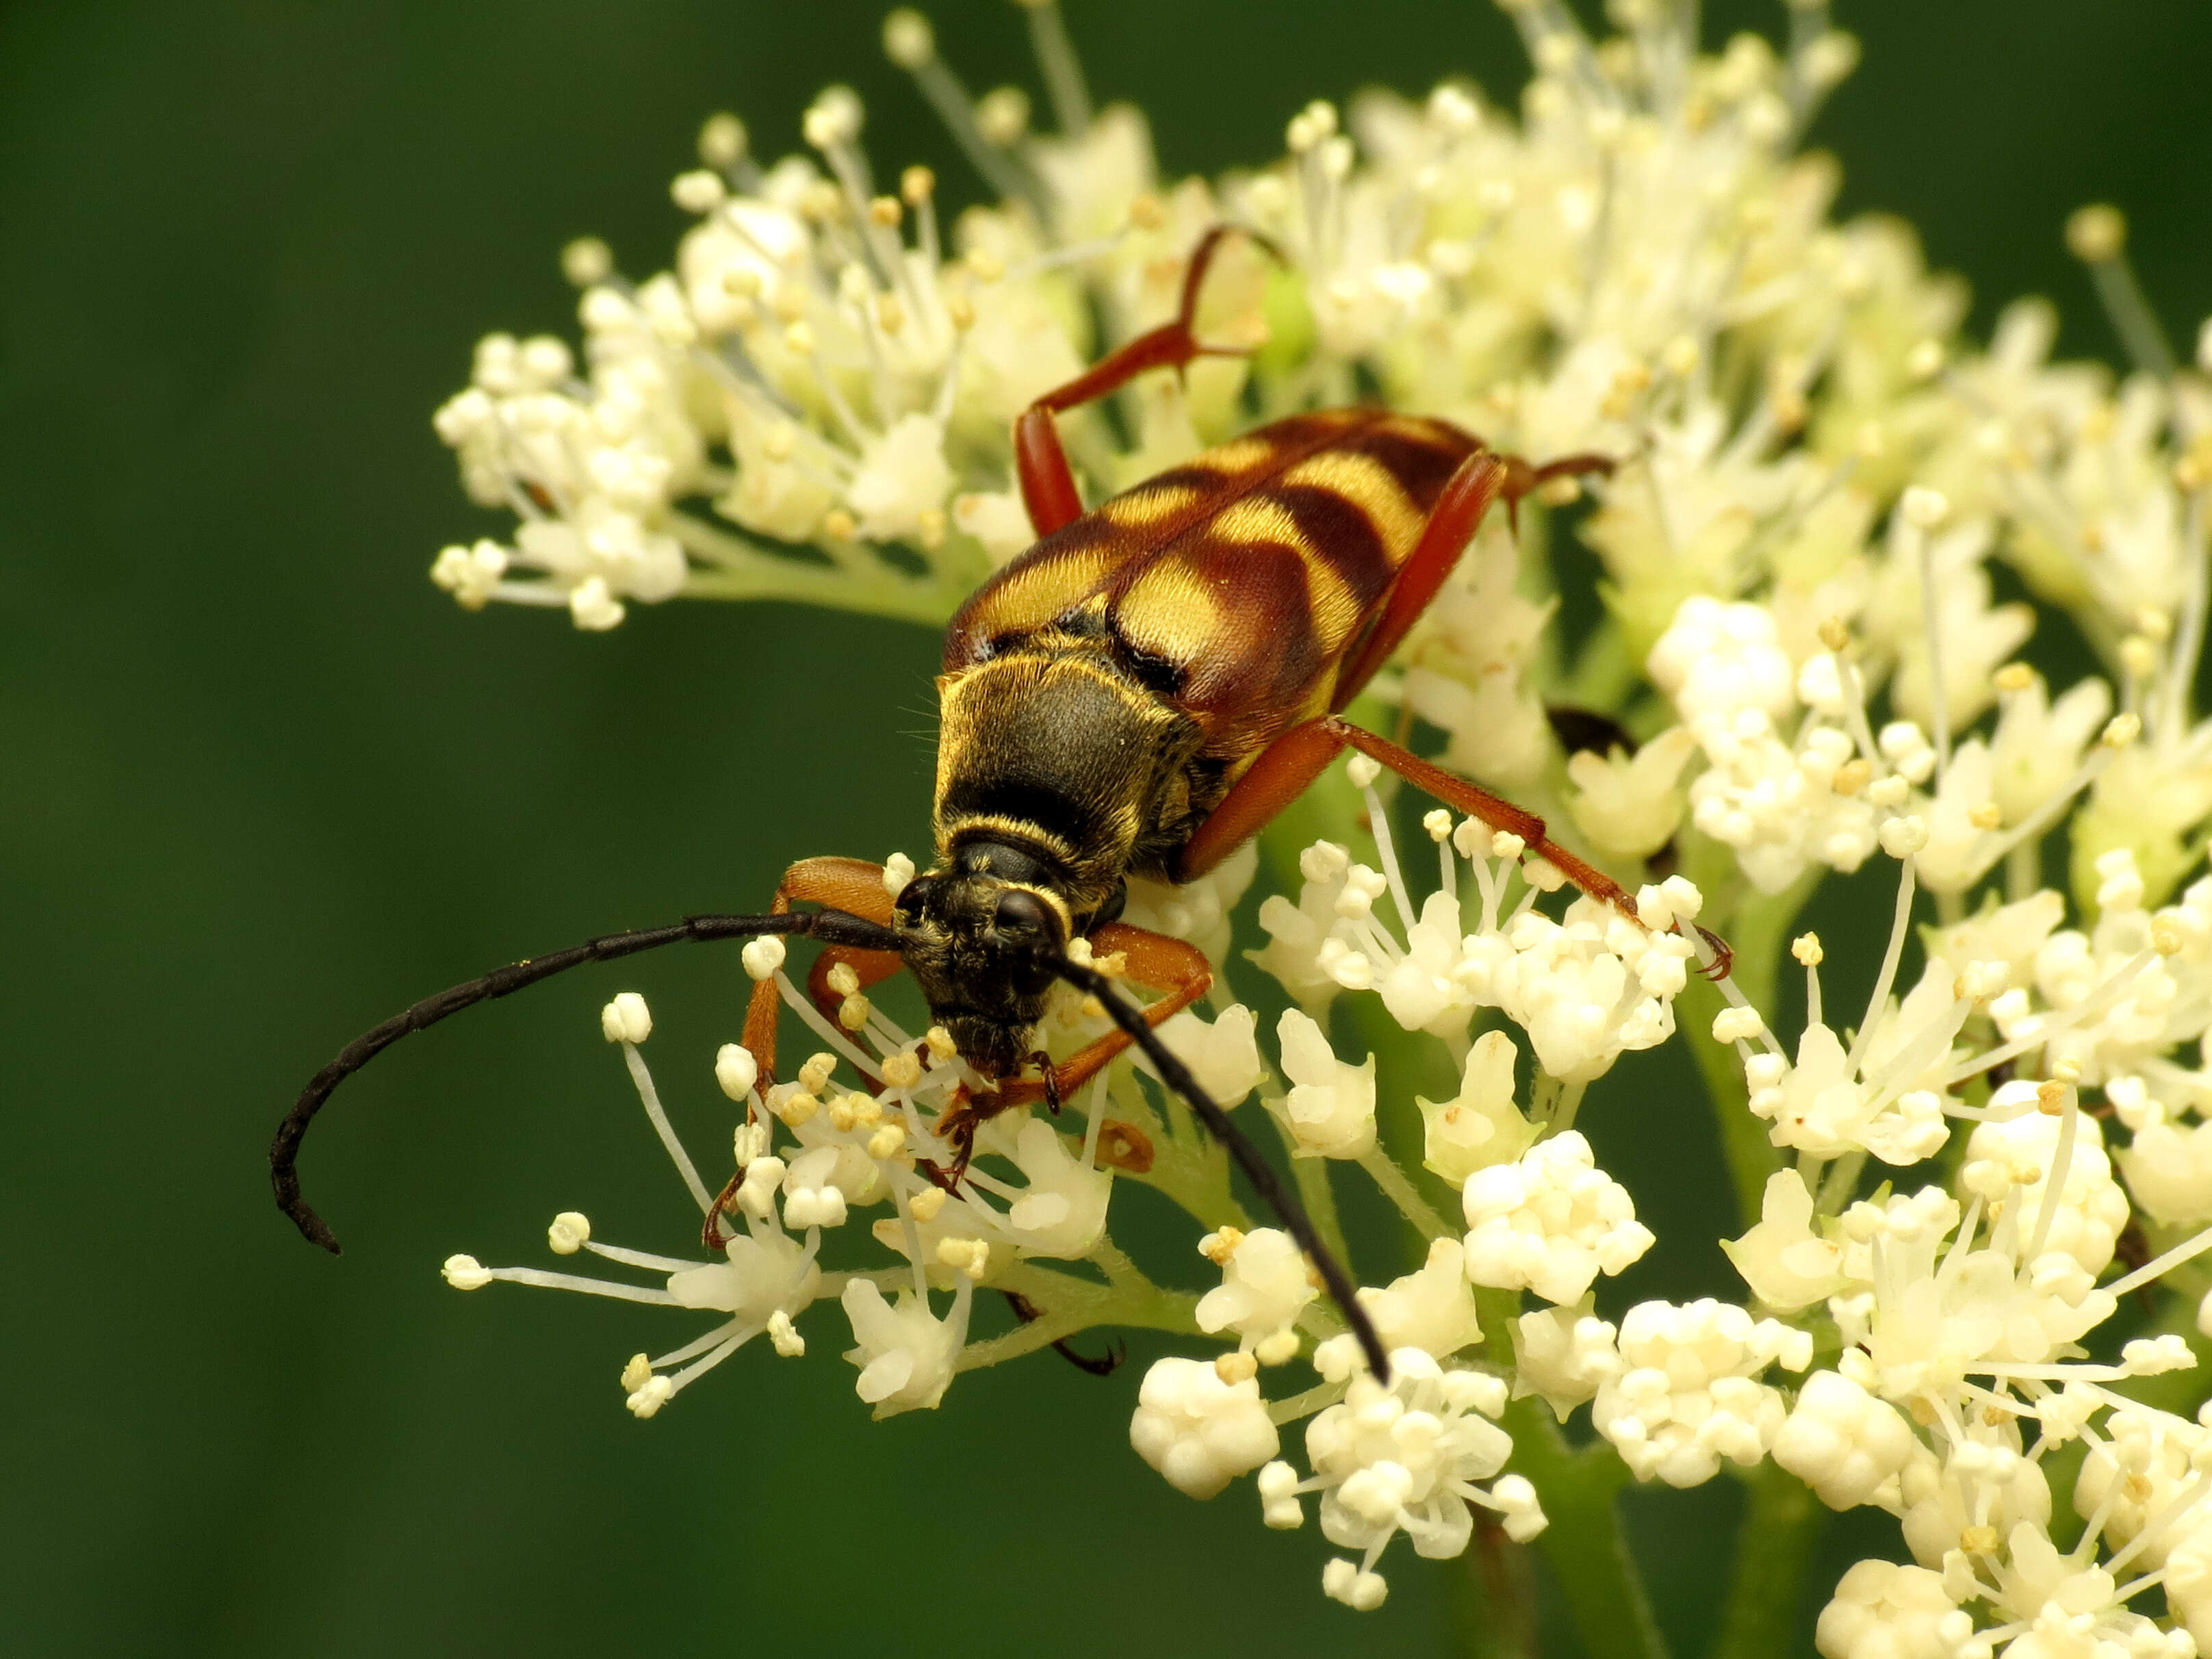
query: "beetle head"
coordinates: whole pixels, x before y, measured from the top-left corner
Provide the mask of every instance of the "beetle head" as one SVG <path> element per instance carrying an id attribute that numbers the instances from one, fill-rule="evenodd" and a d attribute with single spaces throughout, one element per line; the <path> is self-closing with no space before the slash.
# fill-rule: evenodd
<path id="1" fill-rule="evenodd" d="M 1066 947 L 1070 930 L 1068 908 L 1042 864 L 1024 853 L 993 842 L 963 847 L 946 867 L 913 878 L 898 896 L 893 917 L 903 958 L 923 991 L 935 1021 L 947 1030 L 965 1061 L 987 1078 L 1009 1077 L 1021 1069 L 1034 1048 L 1033 1034 L 1056 975 L 1049 964 Z"/>

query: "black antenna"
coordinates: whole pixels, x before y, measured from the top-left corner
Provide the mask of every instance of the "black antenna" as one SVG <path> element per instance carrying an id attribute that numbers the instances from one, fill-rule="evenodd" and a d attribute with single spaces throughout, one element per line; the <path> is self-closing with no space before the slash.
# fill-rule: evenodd
<path id="1" fill-rule="evenodd" d="M 337 1255 L 341 1248 L 335 1236 L 301 1195 L 295 1166 L 301 1142 L 318 1112 L 339 1085 L 398 1040 L 483 1001 L 498 999 L 573 968 L 688 941 L 705 942 L 772 934 L 794 934 L 860 949 L 896 951 L 900 942 L 892 929 L 844 912 L 825 909 L 761 915 L 698 915 L 667 927 L 609 934 L 563 951 L 516 963 L 426 998 L 352 1041 L 309 1081 L 276 1133 L 270 1153 L 271 1182 L 277 1206 L 307 1239 Z"/>
<path id="2" fill-rule="evenodd" d="M 1108 1015 L 1150 1059 L 1164 1082 L 1186 1100 L 1207 1130 L 1225 1146 L 1234 1162 L 1318 1269 L 1333 1300 L 1337 1304 L 1377 1381 L 1388 1383 L 1392 1374 L 1382 1344 L 1346 1268 L 1322 1243 L 1301 1202 L 1274 1169 L 1199 1083 L 1187 1065 L 1163 1042 L 1140 1011 L 1117 991 L 1105 975 L 1095 969 L 1056 954 L 1045 958 L 1054 972 L 1073 987 L 1097 999 Z"/>

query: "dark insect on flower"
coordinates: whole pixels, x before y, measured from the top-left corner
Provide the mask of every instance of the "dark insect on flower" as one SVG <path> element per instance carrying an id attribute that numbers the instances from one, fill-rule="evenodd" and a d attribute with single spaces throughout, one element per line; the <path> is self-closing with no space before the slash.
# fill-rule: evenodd
<path id="1" fill-rule="evenodd" d="M 1442 770 L 1340 715 L 1407 636 L 1496 501 L 1509 507 L 1548 481 L 1611 470 L 1607 457 L 1579 454 L 1532 466 L 1443 422 L 1361 407 L 1296 415 L 1261 428 L 1085 511 L 1054 417 L 1110 393 L 1139 374 L 1231 351 L 1200 343 L 1191 320 L 1208 264 L 1231 228 L 1219 226 L 1201 240 L 1188 267 L 1179 314 L 1035 402 L 1015 423 L 1016 466 L 1037 543 L 981 587 L 952 619 L 945 647 L 935 811 L 936 864 L 892 894 L 880 866 L 833 857 L 791 866 L 767 915 L 698 915 L 666 927 L 617 934 L 505 968 L 425 1000 L 358 1038 L 312 1079 L 277 1133 L 270 1159 L 277 1202 L 309 1239 L 335 1250 L 336 1240 L 301 1194 L 294 1162 L 307 1125 L 337 1085 L 404 1035 L 571 968 L 678 942 L 794 934 L 822 943 L 808 987 L 823 1010 L 905 968 L 974 1079 L 936 1124 L 951 1157 L 928 1173 L 949 1191 L 963 1181 L 979 1126 L 1018 1104 L 1058 1104 L 1133 1044 L 1184 1099 L 1313 1261 L 1378 1376 L 1389 1366 L 1352 1281 L 1287 1186 L 1155 1030 L 1210 988 L 1209 962 L 1191 945 L 1120 922 L 1129 876 L 1197 879 L 1247 842 L 1350 748 L 1519 843 L 1589 896 L 1636 919 L 1635 902 L 1620 885 L 1548 838 L 1544 820 Z M 1056 981 L 1092 997 L 1116 1029 L 1057 1064 L 1037 1047 L 1034 1032 Z M 771 975 L 756 985 L 744 1044 L 772 1078 L 780 1000 Z M 742 1169 L 709 1211 L 708 1243 L 744 1183 Z M 1114 982 L 1122 978 L 1162 994 L 1141 1010 Z"/>

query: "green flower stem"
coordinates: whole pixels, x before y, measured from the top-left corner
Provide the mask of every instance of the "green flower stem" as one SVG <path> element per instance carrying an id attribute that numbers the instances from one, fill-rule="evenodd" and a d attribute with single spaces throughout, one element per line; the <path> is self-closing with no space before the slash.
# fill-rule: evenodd
<path id="1" fill-rule="evenodd" d="M 1535 1541 L 1565 1589 L 1570 1614 L 1590 1659 L 1666 1659 L 1668 1650 L 1621 1527 L 1615 1497 L 1631 1477 L 1612 1447 L 1601 1440 L 1577 1449 L 1569 1447 L 1548 1407 L 1534 1398 L 1514 1401 L 1503 1419 L 1516 1443 L 1510 1466 L 1535 1485 L 1549 1523 Z M 1783 1650 L 1764 1650 L 1761 1659 Z"/>
<path id="2" fill-rule="evenodd" d="M 678 512 L 670 515 L 665 526 L 692 557 L 712 568 L 690 571 L 680 591 L 683 597 L 727 600 L 781 600 L 845 612 L 877 616 L 942 628 L 967 595 L 973 583 L 905 575 L 872 558 L 867 567 L 842 567 L 772 551 L 748 539 Z"/>
<path id="3" fill-rule="evenodd" d="M 1455 1236 L 1465 1230 L 1455 1225 L 1418 1190 L 1407 1171 L 1380 1144 L 1358 1158 L 1358 1164 L 1399 1209 L 1407 1220 L 1430 1241 Z"/>
<path id="4" fill-rule="evenodd" d="M 1114 1326 L 1195 1334 L 1196 1295 L 1158 1287 L 1130 1265 L 1117 1248 L 1107 1243 L 1095 1257 L 1110 1273 L 1107 1283 L 1079 1278 L 1029 1261 L 1016 1261 L 994 1276 L 988 1288 L 1021 1294 L 1038 1310 L 1039 1317 L 1000 1336 L 969 1345 L 961 1354 L 957 1369 L 963 1371 L 994 1364 L 1037 1350 L 1090 1328 Z"/>
<path id="5" fill-rule="evenodd" d="M 1801 1480 L 1771 1462 L 1763 1462 L 1743 1476 L 1749 1499 L 1738 1534 L 1732 1575 L 1711 1659 L 1765 1659 L 1790 1650 L 1805 1576 L 1827 1511 Z"/>
<path id="6" fill-rule="evenodd" d="M 1295 1137 L 1288 1125 L 1284 1102 L 1279 1098 L 1262 1098 L 1267 1118 L 1276 1131 L 1288 1157 L 1290 1171 L 1301 1200 L 1322 1241 L 1340 1261 L 1349 1263 L 1351 1256 L 1328 1170 L 1328 1158 L 1300 1156 Z"/>
<path id="7" fill-rule="evenodd" d="M 1474 1541 L 1446 1582 L 1453 1625 L 1463 1639 L 1460 1651 L 1469 1659 L 1539 1659 L 1534 1560 L 1530 1547 L 1508 1540 L 1499 1528 L 1478 1524 Z"/>

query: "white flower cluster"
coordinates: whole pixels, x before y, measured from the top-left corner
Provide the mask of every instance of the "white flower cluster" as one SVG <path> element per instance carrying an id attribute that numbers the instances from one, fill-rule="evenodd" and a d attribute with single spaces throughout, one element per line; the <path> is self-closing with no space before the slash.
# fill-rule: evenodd
<path id="1" fill-rule="evenodd" d="M 1132 1445 L 1179 1491 L 1207 1498 L 1254 1473 L 1265 1524 L 1295 1529 L 1317 1493 L 1328 1595 L 1374 1608 L 1390 1542 L 1456 1556 L 1482 1522 L 1518 1542 L 1546 1525 L 1529 1469 L 1690 1486 L 1764 1462 L 1802 1480 L 1826 1506 L 1887 1510 L 1911 1561 L 1863 1560 L 1833 1586 L 1816 1638 L 1826 1659 L 2180 1659 L 2212 1643 L 2212 1425 L 2123 1389 L 2196 1364 L 2187 1332 L 2211 1332 L 2212 932 L 2212 728 L 2194 702 L 2212 590 L 2212 331 L 2194 368 L 2176 362 L 2128 273 L 2118 215 L 2087 209 L 2068 230 L 2137 361 L 2131 376 L 2049 362 L 2056 318 L 2039 302 L 2008 310 L 1986 351 L 1958 337 L 1965 298 L 1893 221 L 1833 222 L 1834 164 L 1795 144 L 1856 49 L 1808 0 L 1781 52 L 1747 35 L 1700 56 L 1687 7 L 1614 0 L 1615 38 L 1592 40 L 1556 0 L 1504 0 L 1535 66 L 1516 115 L 1461 85 L 1299 111 L 1276 161 L 1224 180 L 1162 185 L 1138 113 L 1091 108 L 1051 0 L 1029 6 L 1060 130 L 1034 133 L 1018 93 L 968 98 L 919 15 L 894 13 L 884 38 L 1000 199 L 944 226 L 925 171 L 878 190 L 852 93 L 832 88 L 806 114 L 807 156 L 759 166 L 733 118 L 710 120 L 674 196 L 696 219 L 669 272 L 631 282 L 597 243 L 571 247 L 585 346 L 492 336 L 438 422 L 474 499 L 519 515 L 512 539 L 447 549 L 433 573 L 461 602 L 562 605 L 586 629 L 668 596 L 789 598 L 931 622 L 1029 542 L 1006 429 L 1025 404 L 1172 310 L 1190 247 L 1218 222 L 1263 231 L 1286 268 L 1236 242 L 1207 283 L 1204 337 L 1259 350 L 1144 380 L 1063 430 L 1094 499 L 1266 417 L 1381 395 L 1529 457 L 1613 462 L 1491 520 L 1369 696 L 1426 726 L 1441 763 L 1542 814 L 1554 859 L 1585 858 L 1626 884 L 1541 908 L 1566 876 L 1528 840 L 1439 808 L 1422 817 L 1438 878 L 1417 896 L 1373 762 L 1353 759 L 1289 893 L 1262 898 L 1255 959 L 1294 1003 L 1269 1026 L 1241 1003 L 1177 1014 L 1163 1036 L 1226 1107 L 1254 1094 L 1311 1195 L 1359 1172 L 1429 1241 L 1419 1267 L 1358 1291 L 1392 1363 L 1374 1377 L 1289 1232 L 1242 1210 L 1220 1152 L 1118 1066 L 1083 1093 L 1079 1136 L 1019 1110 L 990 1121 L 955 1192 L 937 1122 L 975 1079 L 938 1033 L 911 1039 L 849 986 L 834 1021 L 783 978 L 777 940 L 745 951 L 826 1048 L 767 1088 L 741 1047 L 721 1053 L 739 1179 L 719 1204 L 680 1148 L 643 1064 L 644 1004 L 617 997 L 605 1022 L 698 1206 L 744 1229 L 704 1263 L 610 1247 L 568 1211 L 548 1238 L 659 1279 L 628 1285 L 452 1258 L 450 1282 L 551 1285 L 721 1316 L 701 1338 L 623 1371 L 640 1417 L 757 1334 L 793 1356 L 813 1304 L 842 1303 L 860 1395 L 880 1414 L 937 1405 L 955 1373 L 1117 1322 L 1215 1338 L 1214 1358 L 1160 1359 L 1138 1389 Z M 1575 1121 L 1589 1085 L 1670 1037 L 1701 966 L 1725 1004 L 1684 1024 L 1704 1050 L 1741 1216 L 1724 1243 L 1748 1299 L 1598 1305 L 1656 1240 Z M 1790 1042 L 1773 1030 L 1780 939 L 1818 883 L 1873 868 L 1880 968 L 1855 1018 L 1826 1006 L 1820 937 L 1798 935 L 1805 1017 Z M 1195 1295 L 1154 1286 L 1107 1236 L 1115 1170 L 1183 1206 L 1219 1281 Z M 1197 943 L 1226 979 L 1251 854 L 1185 889 L 1133 883 L 1125 921 Z M 1542 550 L 1571 532 L 1603 563 L 1607 614 L 1579 640 L 1555 639 Z M 1450 1059 L 1458 1093 L 1420 1103 L 1421 1146 L 1392 1146 L 1401 1064 L 1425 1043 Z M 2014 653 L 2056 620 L 2089 642 L 2099 671 L 2057 693 Z M 1054 1001 L 1038 1041 L 1062 1057 L 1106 1028 L 1077 995 Z M 1006 1291 L 1021 1324 L 970 1341 L 977 1285 Z M 876 1266 L 823 1264 L 866 1210 Z M 2172 1291 L 2140 1335 L 2115 1332 L 2133 1295 Z M 1587 1407 L 1596 1439 L 1571 1455 L 1553 1424 Z M 1298 1394 L 1262 1392 L 1303 1354 L 1320 1380 Z M 1282 1429 L 1305 1419 L 1306 1475 L 1283 1456 Z M 1729 980 L 1700 922 L 1743 945 Z M 2084 1527 L 2062 1551 L 2052 1517 L 2069 1503 Z"/>
<path id="2" fill-rule="evenodd" d="M 1527 848 L 1519 836 L 1435 809 L 1423 821 L 1439 856 L 1440 885 L 1416 908 L 1385 828 L 1378 836 L 1381 870 L 1352 861 L 1346 848 L 1328 841 L 1308 847 L 1299 860 L 1304 882 L 1297 902 L 1272 895 L 1258 913 L 1271 944 L 1253 955 L 1308 1011 L 1285 1016 L 1285 1064 L 1300 1083 L 1320 1086 L 1327 1069 L 1306 1035 L 1340 991 L 1373 991 L 1398 1025 L 1460 1042 L 1478 1010 L 1493 1007 L 1524 1030 L 1545 1073 L 1567 1084 L 1583 1085 L 1606 1073 L 1622 1053 L 1656 1047 L 1674 1031 L 1673 1003 L 1696 964 L 1692 939 L 1666 927 L 1696 917 L 1701 901 L 1695 888 L 1678 876 L 1638 896 L 1641 921 L 1595 898 L 1580 897 L 1557 921 L 1535 908 L 1537 898 L 1565 884 L 1558 871 L 1540 859 L 1521 863 Z M 1302 1146 L 1335 1157 L 1365 1150 L 1347 1130 L 1299 1130 Z M 1353 762 L 1374 824 L 1388 824 L 1371 773 Z M 1299 1059 L 1289 1059 L 1295 1031 Z"/>

